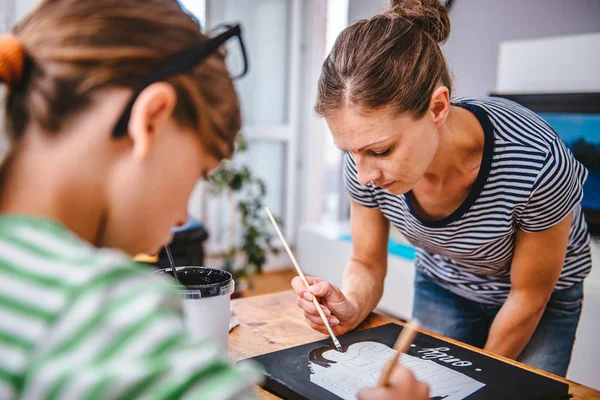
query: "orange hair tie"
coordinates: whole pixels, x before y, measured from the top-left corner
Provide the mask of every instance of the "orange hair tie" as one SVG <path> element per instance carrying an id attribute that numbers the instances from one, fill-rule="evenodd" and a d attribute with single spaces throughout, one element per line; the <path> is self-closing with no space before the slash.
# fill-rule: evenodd
<path id="1" fill-rule="evenodd" d="M 5 34 L 0 36 L 0 81 L 4 82 L 10 87 L 14 87 L 20 80 L 23 72 L 24 58 L 24 51 L 23 47 L 17 38 L 12 34 Z"/>

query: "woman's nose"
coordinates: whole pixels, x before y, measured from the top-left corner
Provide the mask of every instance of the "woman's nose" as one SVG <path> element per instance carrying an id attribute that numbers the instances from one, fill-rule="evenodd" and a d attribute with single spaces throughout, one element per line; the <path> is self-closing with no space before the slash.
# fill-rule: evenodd
<path id="1" fill-rule="evenodd" d="M 358 180 L 361 185 L 366 185 L 370 182 L 378 180 L 381 174 L 378 169 L 368 165 L 364 161 L 357 158 L 356 160 L 358 175 Z"/>

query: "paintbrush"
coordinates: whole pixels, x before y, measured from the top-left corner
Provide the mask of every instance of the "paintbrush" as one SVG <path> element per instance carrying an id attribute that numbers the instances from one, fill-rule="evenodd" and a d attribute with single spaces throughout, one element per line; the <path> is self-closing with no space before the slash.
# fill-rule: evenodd
<path id="1" fill-rule="evenodd" d="M 268 207 L 265 207 L 267 214 L 279 236 L 288 254 L 291 259 L 294 266 L 303 282 L 308 290 L 309 286 L 305 276 L 299 266 L 284 237 L 280 230 L 278 225 L 275 219 L 270 211 Z M 336 348 L 339 352 L 344 352 L 342 347 L 339 341 L 333 331 L 322 309 L 320 304 L 317 299 L 312 293 L 308 292 L 312 297 L 312 301 L 316 308 L 327 329 L 327 330 L 333 341 Z"/>
<path id="2" fill-rule="evenodd" d="M 164 247 L 170 264 L 172 268 L 173 274 L 177 283 L 177 284 L 181 285 L 181 284 L 178 278 L 178 273 L 176 269 L 175 263 L 169 248 L 168 245 L 165 245 Z"/>
<path id="3" fill-rule="evenodd" d="M 418 320 L 412 320 L 407 324 L 405 325 L 395 343 L 393 347 L 396 351 L 392 359 L 389 360 L 384 366 L 377 384 L 378 387 L 385 387 L 389 385 L 389 378 L 395 366 L 397 365 L 400 354 L 407 351 L 415 336 L 416 335 L 419 324 Z"/>

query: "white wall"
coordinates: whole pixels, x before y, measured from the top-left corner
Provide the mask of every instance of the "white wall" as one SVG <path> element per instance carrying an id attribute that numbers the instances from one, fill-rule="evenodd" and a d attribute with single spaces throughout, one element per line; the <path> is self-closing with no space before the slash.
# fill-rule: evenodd
<path id="1" fill-rule="evenodd" d="M 455 0 L 450 11 L 452 30 L 450 37 L 443 50 L 454 76 L 455 93 L 460 96 L 482 97 L 495 90 L 499 44 L 504 41 L 522 39 L 528 39 L 596 32 L 600 32 L 600 1 L 595 0 Z M 383 0 L 349 0 L 349 22 L 364 18 L 368 18 L 386 9 L 387 2 Z"/>
<path id="2" fill-rule="evenodd" d="M 18 21 L 24 16 L 32 10 L 40 1 L 41 0 L 14 0 L 14 7 L 16 19 L 16 21 Z M 9 1 L 11 0 L 6 0 Z"/>
<path id="3" fill-rule="evenodd" d="M 350 23 L 351 23 L 357 20 L 369 18 L 378 13 L 386 9 L 388 2 L 385 0 L 349 0 L 348 3 L 349 8 L 348 13 L 348 19 Z"/>
<path id="4" fill-rule="evenodd" d="M 450 38 L 444 47 L 447 60 L 455 77 L 456 91 L 457 95 L 478 97 L 487 95 L 495 88 L 499 46 L 500 42 L 511 40 L 540 38 L 594 32 L 600 32 L 600 1 L 594 0 L 501 0 L 459 0 L 454 2 L 450 15 L 452 27 Z M 546 67 L 553 68 L 553 64 Z"/>
<path id="5" fill-rule="evenodd" d="M 500 44 L 497 76 L 496 93 L 555 93 L 600 92 L 600 33 L 594 33 L 538 39 L 521 40 L 504 42 Z M 551 54 L 559 54 L 559 57 L 552 57 Z"/>

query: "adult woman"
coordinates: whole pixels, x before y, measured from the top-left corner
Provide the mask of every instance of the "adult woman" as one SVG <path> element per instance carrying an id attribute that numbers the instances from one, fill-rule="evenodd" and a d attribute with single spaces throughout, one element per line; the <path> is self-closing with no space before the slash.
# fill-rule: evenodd
<path id="1" fill-rule="evenodd" d="M 589 236 L 579 203 L 587 173 L 545 121 L 520 105 L 498 99 L 450 101 L 452 84 L 439 44 L 449 37 L 450 24 L 447 12 L 436 0 L 417 1 L 393 1 L 391 9 L 368 20 L 359 21 L 341 33 L 323 67 L 315 111 L 325 117 L 337 146 L 345 151 L 345 181 L 351 200 L 353 252 L 340 289 L 314 278 L 311 291 L 319 296 L 338 334 L 355 328 L 376 305 L 381 297 L 387 266 L 387 241 L 390 221 L 418 248 L 413 315 L 426 328 L 563 376 L 566 374 L 583 299 L 582 282 L 591 268 Z M 315 329 L 324 330 L 299 280 L 294 281 L 300 307 L 304 309 L 307 322 Z"/>

